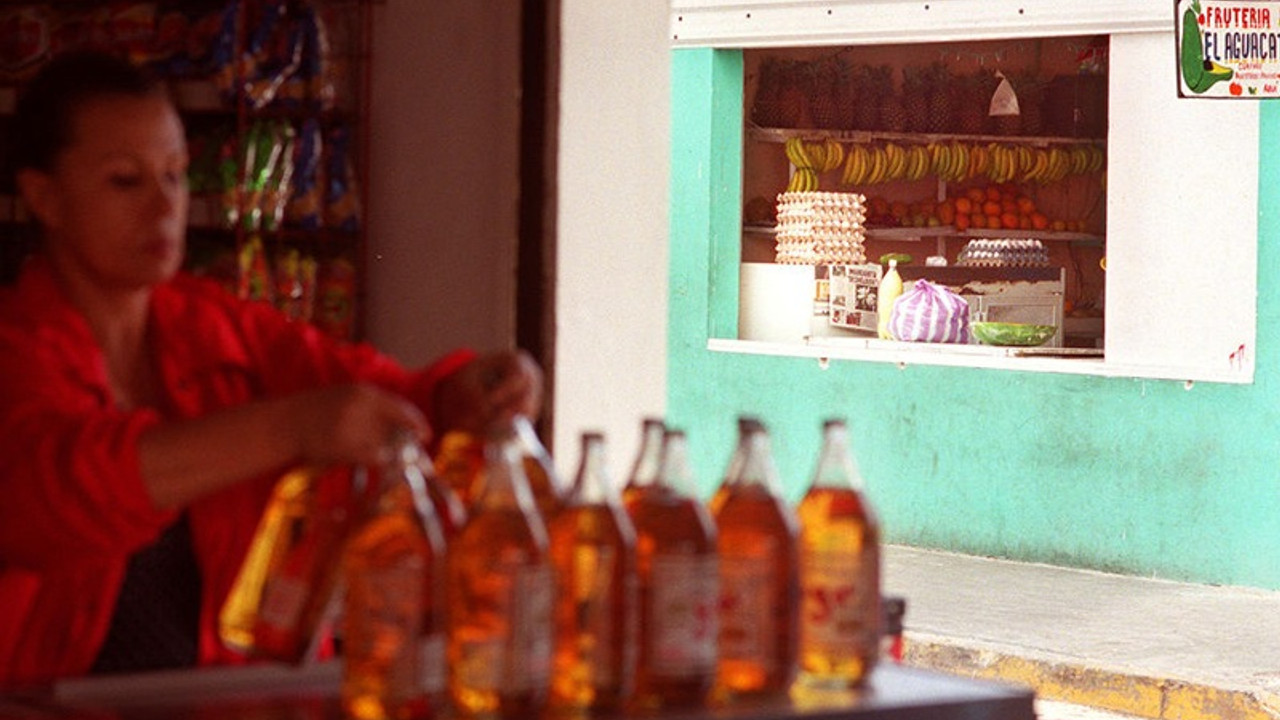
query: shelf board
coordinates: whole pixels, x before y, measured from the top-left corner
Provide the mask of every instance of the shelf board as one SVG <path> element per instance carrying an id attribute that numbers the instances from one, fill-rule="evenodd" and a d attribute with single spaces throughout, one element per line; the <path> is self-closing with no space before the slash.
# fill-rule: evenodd
<path id="1" fill-rule="evenodd" d="M 864 143 L 876 141 L 890 141 L 913 144 L 941 141 L 958 141 L 984 143 L 1001 143 L 1036 146 L 1065 145 L 1100 145 L 1106 143 L 1106 138 L 1084 138 L 1061 136 L 1023 136 L 941 133 L 907 133 L 872 131 L 777 128 L 767 128 L 747 124 L 747 136 L 756 141 L 783 143 L 794 136 L 806 140 L 823 140 L 829 138 L 841 141 Z"/>
<path id="2" fill-rule="evenodd" d="M 933 226 L 929 227 L 870 227 L 865 229 L 865 237 L 869 240 L 902 241 L 918 241 L 926 238 L 951 237 L 963 239 L 1033 239 L 1049 242 L 1064 242 L 1105 244 L 1105 236 L 1077 232 L 993 229 L 971 229 L 959 232 L 954 226 Z M 743 225 L 743 234 L 768 235 L 776 235 L 776 227 L 771 225 Z"/>

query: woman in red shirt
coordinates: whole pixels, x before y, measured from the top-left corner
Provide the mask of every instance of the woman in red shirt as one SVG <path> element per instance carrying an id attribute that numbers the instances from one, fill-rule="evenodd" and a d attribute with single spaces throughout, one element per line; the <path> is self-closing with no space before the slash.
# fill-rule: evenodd
<path id="1" fill-rule="evenodd" d="M 162 89 L 127 63 L 98 55 L 72 55 L 53 60 L 20 96 L 12 144 L 19 191 L 43 232 L 41 251 L 27 261 L 15 286 L 0 293 L 0 688 L 47 682 L 59 677 L 244 661 L 217 639 L 217 619 L 276 478 L 290 466 L 375 464 L 398 429 L 423 437 L 455 427 L 477 429 L 500 416 L 538 411 L 541 373 L 523 352 L 456 353 L 421 371 L 409 371 L 366 345 L 341 344 L 261 303 L 239 301 L 211 283 L 182 273 L 188 205 L 186 144 L 182 121 Z"/>

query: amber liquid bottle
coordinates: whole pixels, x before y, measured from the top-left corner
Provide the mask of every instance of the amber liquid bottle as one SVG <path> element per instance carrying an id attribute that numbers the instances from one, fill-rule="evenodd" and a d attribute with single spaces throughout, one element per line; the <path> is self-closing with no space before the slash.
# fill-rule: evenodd
<path id="1" fill-rule="evenodd" d="M 456 711 L 465 716 L 524 718 L 537 716 L 547 701 L 552 661 L 554 584 L 547 532 L 529 489 L 514 428 L 507 427 L 496 432 L 487 445 L 484 487 L 466 524 L 448 550 L 448 642 L 449 690 Z"/>
<path id="2" fill-rule="evenodd" d="M 862 685 L 874 667 L 879 653 L 881 621 L 880 548 L 879 528 L 873 512 L 863 495 L 861 476 L 852 454 L 844 421 L 828 420 L 824 425 L 824 439 L 812 486 L 799 504 L 801 575 L 800 656 L 800 688 L 842 689 Z"/>
<path id="3" fill-rule="evenodd" d="M 341 699 L 345 716 L 359 720 L 405 720 L 434 717 L 441 710 L 445 686 L 445 535 L 428 491 L 421 451 L 415 441 L 405 438 L 398 443 L 396 458 L 376 475 L 377 500 L 350 537 L 344 556 L 346 591 Z"/>
<path id="4" fill-rule="evenodd" d="M 795 677 L 798 641 L 797 618 L 799 586 L 798 523 L 795 514 L 781 496 L 767 432 L 759 422 L 742 423 L 739 447 L 721 488 L 721 501 L 715 513 L 720 563 L 720 616 L 717 689 L 729 698 L 786 693 Z"/>
<path id="5" fill-rule="evenodd" d="M 725 472 L 724 477 L 708 503 L 708 507 L 713 516 L 717 515 L 728 495 L 733 484 L 732 480 L 737 478 L 741 472 L 741 467 L 746 455 L 749 433 L 757 429 L 763 429 L 763 424 L 756 418 L 752 416 L 739 416 L 738 421 L 738 435 L 736 445 Z"/>
<path id="6" fill-rule="evenodd" d="M 639 495 L 657 485 L 665 425 L 662 419 L 654 418 L 645 418 L 642 422 L 641 444 L 622 494 L 623 502 L 629 509 Z"/>
<path id="7" fill-rule="evenodd" d="M 635 531 L 606 473 L 604 439 L 600 433 L 583 433 L 581 461 L 565 505 L 550 523 L 550 535 L 557 582 L 555 655 L 550 705 L 559 711 L 600 713 L 621 711 L 629 697 L 634 679 L 638 600 L 636 565 Z"/>
<path id="8" fill-rule="evenodd" d="M 682 430 L 667 430 L 664 435 L 659 475 L 655 486 L 639 494 L 629 508 L 637 532 L 638 570 L 640 589 L 640 629 L 636 683 L 631 708 L 638 712 L 652 712 L 664 709 L 698 707 L 706 702 L 716 674 L 719 579 L 715 526 L 704 505 L 689 493 L 694 488 L 687 458 L 687 441 Z"/>
<path id="9" fill-rule="evenodd" d="M 332 470 L 324 473 L 302 467 L 289 472 L 277 482 L 237 578 L 219 615 L 219 634 L 228 645 L 254 657 L 293 663 L 302 662 L 314 649 L 333 598 L 339 557 L 364 487 L 363 469 L 352 475 L 345 470 Z"/>
<path id="10" fill-rule="evenodd" d="M 485 482 L 485 440 L 464 431 L 451 431 L 442 438 L 435 463 L 437 474 L 443 485 L 450 488 L 468 513 L 483 491 Z M 513 424 L 513 431 L 518 446 L 527 483 L 541 515 L 546 520 L 553 516 L 562 503 L 568 488 L 556 471 L 551 457 L 539 439 L 529 419 L 518 415 Z"/>

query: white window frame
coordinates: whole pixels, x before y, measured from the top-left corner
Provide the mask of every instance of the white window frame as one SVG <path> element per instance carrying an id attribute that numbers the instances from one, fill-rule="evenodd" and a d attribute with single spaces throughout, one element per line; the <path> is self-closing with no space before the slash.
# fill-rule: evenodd
<path id="1" fill-rule="evenodd" d="M 1052 0 L 847 0 L 828 2 L 761 0 L 672 0 L 670 29 L 673 46 L 732 48 L 886 44 L 1099 34 L 1110 35 L 1105 358 L 1097 359 L 974 357 L 963 353 L 851 350 L 722 339 L 709 341 L 712 350 L 929 364 L 995 367 L 1046 372 L 1250 384 L 1254 378 L 1257 323 L 1257 271 L 1259 102 L 1178 98 L 1174 7 L 1149 0 L 1108 0 L 1084 6 Z"/>

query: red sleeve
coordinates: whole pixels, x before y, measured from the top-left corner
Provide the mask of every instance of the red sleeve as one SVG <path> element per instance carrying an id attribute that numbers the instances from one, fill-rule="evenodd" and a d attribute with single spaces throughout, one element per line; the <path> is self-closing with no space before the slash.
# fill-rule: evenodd
<path id="1" fill-rule="evenodd" d="M 256 356 L 255 364 L 263 369 L 265 386 L 269 395 L 291 393 L 323 385 L 355 381 L 369 382 L 406 397 L 420 408 L 434 427 L 440 427 L 434 405 L 435 390 L 439 382 L 475 359 L 476 353 L 468 349 L 455 350 L 423 368 L 411 371 L 367 343 L 349 343 L 337 341 L 309 324 L 292 321 L 272 307 L 262 303 L 243 303 L 236 301 L 233 312 L 237 313 L 252 355 Z"/>
<path id="2" fill-rule="evenodd" d="M 20 348 L 0 337 L 0 473 L 0 561 L 37 570 L 52 566 L 65 567 L 68 558 L 87 560 L 133 550 L 149 542 L 176 516 L 155 508 L 141 478 L 137 437 L 161 419 L 152 411 L 118 412 L 103 403 L 100 388 L 87 387 L 73 372 L 74 362 L 56 358 L 57 352 L 39 353 L 26 342 Z"/>

